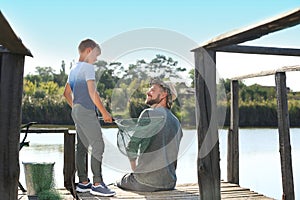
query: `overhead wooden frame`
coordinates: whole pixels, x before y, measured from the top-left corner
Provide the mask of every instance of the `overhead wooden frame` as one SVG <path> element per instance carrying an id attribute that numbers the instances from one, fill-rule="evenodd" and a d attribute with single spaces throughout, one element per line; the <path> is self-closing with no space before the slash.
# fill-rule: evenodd
<path id="1" fill-rule="evenodd" d="M 260 38 L 261 37 L 270 33 L 285 29 L 300 24 L 300 7 L 291 11 L 270 19 L 261 22 L 247 27 L 231 31 L 220 35 L 206 42 L 197 48 L 191 51 L 196 51 L 200 48 L 211 49 L 215 49 L 226 46 L 230 45 L 239 44 L 248 41 Z"/>
<path id="2" fill-rule="evenodd" d="M 272 55 L 293 56 L 300 56 L 300 49 L 291 48 L 287 48 L 269 47 L 254 46 L 238 45 L 229 45 L 231 46 L 220 47 L 215 50 L 219 52 L 239 53 L 253 54 Z"/>

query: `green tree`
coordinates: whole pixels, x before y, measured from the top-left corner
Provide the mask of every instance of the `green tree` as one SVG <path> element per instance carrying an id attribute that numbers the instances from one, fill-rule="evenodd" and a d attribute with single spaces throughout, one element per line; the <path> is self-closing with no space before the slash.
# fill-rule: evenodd
<path id="1" fill-rule="evenodd" d="M 150 77 L 154 77 L 162 79 L 180 78 L 179 73 L 180 72 L 186 71 L 186 68 L 177 66 L 178 62 L 179 61 L 175 61 L 170 57 L 167 58 L 166 56 L 158 54 L 150 62 L 146 62 L 144 59 L 138 60 L 137 60 L 135 64 L 130 64 L 128 68 L 129 69 L 125 71 L 126 73 L 123 78 L 126 79 L 133 79 L 137 78 L 143 80 L 144 80 Z"/>
<path id="2" fill-rule="evenodd" d="M 42 80 L 40 75 L 37 75 L 29 74 L 25 76 L 24 79 L 25 80 L 29 81 L 36 85 L 37 87 L 39 85 Z"/>
<path id="3" fill-rule="evenodd" d="M 24 94 L 26 94 L 32 96 L 35 94 L 36 90 L 36 84 L 35 84 L 29 80 L 24 79 L 23 90 Z"/>
<path id="4" fill-rule="evenodd" d="M 45 91 L 46 94 L 51 95 L 57 95 L 59 91 L 59 87 L 58 84 L 52 81 L 47 81 L 49 82 L 42 82 L 40 85 L 40 89 L 44 91 Z"/>
<path id="5" fill-rule="evenodd" d="M 116 73 L 117 71 L 121 71 L 118 69 L 121 68 L 121 63 L 112 63 L 108 64 L 107 62 L 103 61 L 97 61 L 99 62 L 95 63 L 96 69 L 96 73 L 95 71 L 97 83 L 102 83 L 105 85 L 104 89 L 112 89 L 115 87 L 117 82 L 118 82 L 119 78 Z M 106 91 L 101 92 L 104 94 L 105 92 Z"/>
<path id="6" fill-rule="evenodd" d="M 41 79 L 41 83 L 42 82 L 54 81 L 53 80 L 54 69 L 51 67 L 43 67 L 37 66 L 36 68 L 36 72 L 37 72 Z"/>
<path id="7" fill-rule="evenodd" d="M 61 66 L 60 73 L 58 74 L 53 73 L 53 81 L 57 83 L 60 87 L 64 86 L 66 83 L 68 75 L 66 74 L 65 69 L 65 63 L 63 59 Z"/>
<path id="8" fill-rule="evenodd" d="M 189 74 L 189 78 L 192 80 L 191 85 L 192 88 L 195 87 L 194 79 L 195 75 L 195 70 L 193 69 L 191 69 L 188 74 Z"/>

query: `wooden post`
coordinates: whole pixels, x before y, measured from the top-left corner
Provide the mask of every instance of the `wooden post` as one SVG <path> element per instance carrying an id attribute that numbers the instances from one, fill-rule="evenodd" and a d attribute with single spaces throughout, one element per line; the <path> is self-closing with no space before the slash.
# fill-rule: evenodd
<path id="1" fill-rule="evenodd" d="M 228 133 L 228 139 L 227 144 L 228 142 L 227 151 L 227 181 L 231 183 L 239 184 L 239 137 L 238 133 L 239 121 L 239 88 L 238 81 L 236 80 L 232 80 L 231 83 L 231 104 L 230 123 L 230 127 Z"/>
<path id="2" fill-rule="evenodd" d="M 18 183 L 20 170 L 19 163 L 19 148 L 20 136 L 21 114 L 21 108 L 23 85 L 24 57 L 24 55 L 6 53 L 2 53 L 0 50 L 0 139 L 0 185 L 0 198 L 7 200 L 15 200 L 18 196 Z"/>
<path id="3" fill-rule="evenodd" d="M 275 76 L 277 99 L 278 124 L 279 136 L 279 140 L 281 164 L 283 194 L 282 198 L 286 200 L 295 200 L 294 191 L 293 175 L 292 166 L 291 150 L 290 139 L 290 134 L 289 130 L 290 126 L 289 123 L 288 102 L 287 97 L 286 78 L 286 74 L 283 72 L 276 72 Z"/>
<path id="4" fill-rule="evenodd" d="M 220 157 L 219 152 L 219 146 L 217 125 L 216 98 L 216 67 L 215 63 L 216 53 L 215 51 L 207 51 L 202 48 L 195 50 L 195 77 L 196 99 L 196 115 L 198 138 L 198 155 L 197 164 L 200 199 L 212 199 L 217 200 L 221 199 L 220 190 L 220 168 L 219 161 Z"/>
<path id="5" fill-rule="evenodd" d="M 70 134 L 68 130 L 64 132 L 64 165 L 63 169 L 64 179 L 64 186 L 67 190 L 72 191 L 72 185 L 75 181 L 75 134 Z"/>

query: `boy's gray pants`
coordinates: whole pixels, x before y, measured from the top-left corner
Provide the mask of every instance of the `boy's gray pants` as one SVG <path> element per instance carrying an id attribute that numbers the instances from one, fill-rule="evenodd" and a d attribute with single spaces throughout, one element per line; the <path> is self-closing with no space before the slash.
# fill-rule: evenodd
<path id="1" fill-rule="evenodd" d="M 90 110 L 85 108 L 79 104 L 74 104 L 72 110 L 72 117 L 74 121 L 76 127 L 77 137 L 76 164 L 77 172 L 79 178 L 79 182 L 88 181 L 88 172 L 87 167 L 86 158 L 88 154 L 88 149 L 90 145 L 92 149 L 91 158 L 91 167 L 93 175 L 93 183 L 103 182 L 102 174 L 102 170 L 101 166 L 104 149 L 104 143 L 102 135 L 101 127 L 95 112 L 94 110 Z"/>

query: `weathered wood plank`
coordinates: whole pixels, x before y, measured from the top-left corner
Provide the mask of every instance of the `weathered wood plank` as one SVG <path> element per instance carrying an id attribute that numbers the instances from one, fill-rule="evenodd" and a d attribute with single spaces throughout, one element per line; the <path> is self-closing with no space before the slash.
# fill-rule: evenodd
<path id="1" fill-rule="evenodd" d="M 183 200 L 195 200 L 200 198 L 199 192 L 197 184 L 183 184 L 181 185 L 177 185 L 175 190 L 170 191 L 156 192 L 135 192 L 125 191 L 118 188 L 114 186 L 109 186 L 112 190 L 116 191 L 116 196 L 112 197 L 99 197 L 93 196 L 88 193 L 80 193 L 79 195 L 81 200 L 100 200 L 98 199 L 107 200 L 112 200 L 116 199 L 129 200 L 164 200 L 168 199 Z M 245 200 L 245 199 L 268 200 L 272 199 L 257 193 L 245 188 L 241 188 L 240 190 L 231 190 L 233 191 L 228 190 L 221 193 L 221 199 L 229 199 L 236 200 L 241 199 Z M 63 195 L 63 199 L 68 199 L 66 200 L 73 199 L 71 195 L 68 191 L 59 189 L 59 193 Z M 231 186 L 234 188 L 239 187 L 238 185 L 225 182 L 221 182 L 221 188 Z M 19 200 L 28 200 L 22 194 L 19 190 Z M 20 198 L 21 196 L 24 198 Z"/>
<path id="2" fill-rule="evenodd" d="M 222 198 L 223 199 L 227 199 L 231 198 L 229 199 L 236 198 L 247 198 L 245 199 L 252 197 L 257 197 L 255 198 L 264 197 L 263 195 L 255 193 L 250 192 L 244 193 L 237 192 L 239 193 L 223 194 L 223 193 L 221 194 Z"/>
<path id="3" fill-rule="evenodd" d="M 237 186 L 235 187 L 225 188 L 221 188 L 221 192 L 232 191 L 236 191 L 234 192 L 239 191 L 250 191 L 250 189 L 246 188 L 244 188 Z"/>
<path id="4" fill-rule="evenodd" d="M 13 199 L 17 199 L 18 185 L 19 173 L 20 169 L 19 164 L 19 147 L 20 135 L 21 113 L 21 107 L 23 84 L 24 56 L 20 55 L 5 53 L 1 53 L 0 56 L 0 139 L 0 177 L 0 198 L 8 200 Z"/>
<path id="5" fill-rule="evenodd" d="M 300 65 L 297 65 L 293 66 L 285 66 L 277 69 L 271 70 L 261 71 L 261 72 L 249 74 L 235 77 L 232 77 L 231 80 L 241 80 L 250 78 L 261 77 L 265 76 L 274 75 L 279 72 L 287 72 L 296 71 L 300 71 Z"/>
<path id="6" fill-rule="evenodd" d="M 63 200 L 74 200 L 74 199 L 70 193 L 70 192 L 64 189 L 58 188 L 57 190 L 61 196 Z M 18 200 L 29 200 L 33 198 L 31 198 L 29 199 L 27 195 L 26 196 L 26 192 L 25 195 L 20 189 L 18 192 Z"/>
<path id="7" fill-rule="evenodd" d="M 229 187 L 234 187 L 238 185 L 233 183 L 228 182 L 224 182 L 223 179 L 221 183 L 222 187 L 222 188 Z"/>
<path id="8" fill-rule="evenodd" d="M 280 72 L 275 74 L 276 89 L 277 99 L 277 108 L 278 122 L 279 140 L 281 167 L 282 178 L 283 194 L 283 199 L 290 200 L 295 199 L 294 191 L 293 174 L 290 138 L 290 134 L 289 127 L 290 129 L 289 121 L 288 104 L 287 95 L 286 80 L 286 76 L 284 72 Z"/>
<path id="9" fill-rule="evenodd" d="M 300 8 L 295 9 L 290 11 L 286 13 L 280 15 L 258 23 L 247 27 L 231 31 L 220 35 L 202 44 L 201 47 L 195 49 L 192 51 L 196 51 L 200 48 L 204 48 L 209 49 L 217 48 L 229 45 L 237 44 L 252 40 L 257 39 L 261 37 L 270 33 L 285 29 L 300 24 Z"/>
<path id="10" fill-rule="evenodd" d="M 68 130 L 64 132 L 64 164 L 63 168 L 64 180 L 64 186 L 67 190 L 72 191 L 76 188 L 74 188 L 75 178 L 75 170 L 76 172 L 75 165 L 75 134 L 69 134 Z"/>
<path id="11" fill-rule="evenodd" d="M 198 180 L 200 195 L 200 199 L 212 199 L 216 200 L 220 199 L 220 179 L 219 146 L 217 125 L 216 98 L 216 67 L 215 63 L 216 53 L 215 51 L 207 51 L 203 49 L 198 49 L 200 50 L 195 52 L 195 78 L 196 100 L 196 112 L 198 140 L 198 157 L 197 162 Z"/>
<path id="12" fill-rule="evenodd" d="M 240 53 L 255 54 L 270 55 L 274 55 L 293 56 L 300 56 L 300 49 L 287 48 L 269 47 L 252 46 L 240 45 L 232 45 L 228 46 L 222 47 L 216 49 L 216 51 L 221 52 Z"/>
<path id="13" fill-rule="evenodd" d="M 70 129 L 66 128 L 42 128 L 30 127 L 28 131 L 28 133 L 38 133 L 36 134 L 45 133 L 64 133 Z M 25 133 L 26 129 L 21 129 L 21 133 Z M 71 132 L 70 134 L 72 134 Z"/>
<path id="14" fill-rule="evenodd" d="M 227 181 L 232 183 L 239 184 L 239 134 L 238 130 L 239 124 L 239 85 L 237 80 L 232 80 L 231 83 L 231 102 L 230 123 L 230 127 L 228 132 L 227 147 Z"/>

